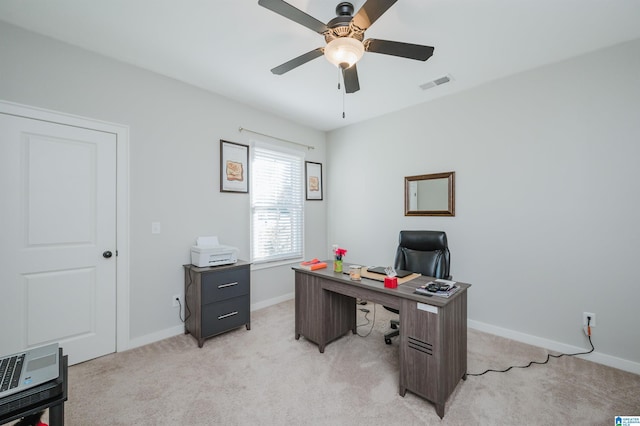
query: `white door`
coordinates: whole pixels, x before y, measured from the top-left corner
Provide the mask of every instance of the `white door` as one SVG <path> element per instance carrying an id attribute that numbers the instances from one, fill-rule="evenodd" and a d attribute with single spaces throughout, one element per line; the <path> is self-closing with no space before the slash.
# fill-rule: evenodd
<path id="1" fill-rule="evenodd" d="M 116 134 L 0 113 L 0 302 L 1 352 L 6 353 L 58 341 L 73 364 L 116 351 Z M 103 252 L 112 252 L 111 257 L 104 257 Z"/>

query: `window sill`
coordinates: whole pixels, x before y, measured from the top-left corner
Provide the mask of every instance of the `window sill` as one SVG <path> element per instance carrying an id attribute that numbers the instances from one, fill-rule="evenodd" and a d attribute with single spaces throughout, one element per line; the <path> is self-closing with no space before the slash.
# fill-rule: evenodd
<path id="1" fill-rule="evenodd" d="M 290 259 L 279 261 L 266 262 L 258 263 L 252 263 L 251 270 L 258 270 L 274 268 L 285 266 L 290 266 L 297 265 L 304 260 L 301 258 L 299 259 Z"/>

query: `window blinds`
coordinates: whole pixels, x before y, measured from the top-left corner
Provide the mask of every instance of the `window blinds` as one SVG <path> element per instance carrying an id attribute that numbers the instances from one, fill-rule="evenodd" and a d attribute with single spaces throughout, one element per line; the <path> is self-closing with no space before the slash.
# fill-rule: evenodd
<path id="1" fill-rule="evenodd" d="M 252 262 L 257 263 L 275 261 L 303 257 L 303 156 L 276 151 L 256 146 L 253 150 L 252 173 L 251 206 L 252 220 Z"/>

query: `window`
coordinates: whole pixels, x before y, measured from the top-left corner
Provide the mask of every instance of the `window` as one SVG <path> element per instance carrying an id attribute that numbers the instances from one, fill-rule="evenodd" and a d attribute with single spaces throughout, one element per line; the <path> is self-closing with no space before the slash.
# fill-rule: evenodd
<path id="1" fill-rule="evenodd" d="M 252 168 L 251 208 L 252 226 L 251 230 L 252 262 L 260 263 L 298 258 L 303 257 L 303 155 L 273 150 L 258 146 L 253 149 Z"/>

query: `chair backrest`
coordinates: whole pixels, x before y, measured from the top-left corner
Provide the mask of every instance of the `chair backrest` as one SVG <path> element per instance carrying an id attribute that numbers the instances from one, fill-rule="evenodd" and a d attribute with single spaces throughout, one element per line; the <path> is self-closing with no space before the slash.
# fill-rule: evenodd
<path id="1" fill-rule="evenodd" d="M 396 252 L 394 267 L 400 269 L 411 271 L 435 278 L 450 278 L 450 253 L 448 248 L 446 232 L 440 231 L 400 231 L 399 238 L 399 245 Z"/>

